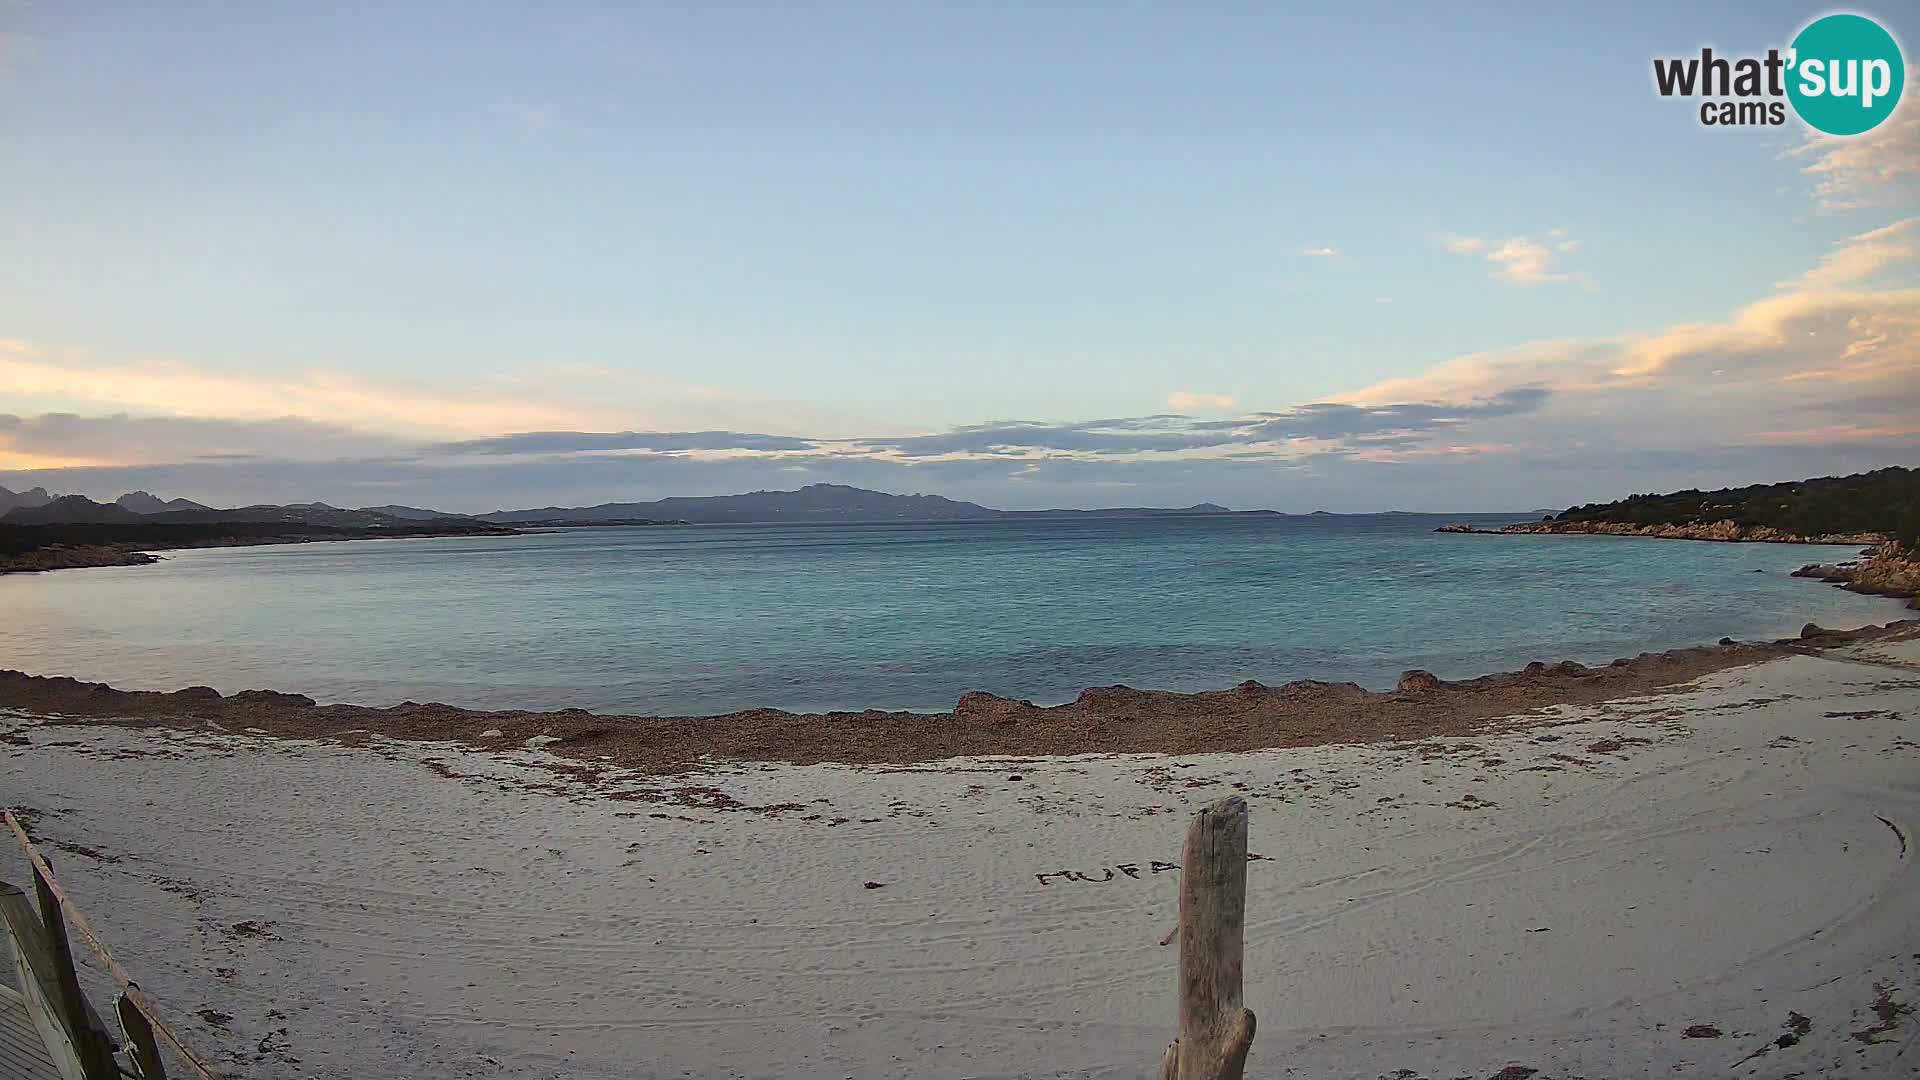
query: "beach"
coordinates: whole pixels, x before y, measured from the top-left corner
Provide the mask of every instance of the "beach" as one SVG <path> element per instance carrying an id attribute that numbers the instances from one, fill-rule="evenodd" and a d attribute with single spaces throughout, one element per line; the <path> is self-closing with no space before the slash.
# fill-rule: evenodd
<path id="1" fill-rule="evenodd" d="M 1852 642 L 1836 636 L 1600 700 L 1532 707 L 1461 733 L 1371 732 L 1363 739 L 1235 753 L 1014 755 L 862 763 L 711 760 L 688 769 L 622 768 L 521 730 L 499 749 L 417 737 L 300 738 L 237 726 L 7 708 L 0 785 L 29 815 L 68 886 L 150 993 L 175 1008 L 206 1053 L 242 1076 L 1138 1076 L 1150 1072 L 1173 1029 L 1175 863 L 1186 818 L 1211 799 L 1238 793 L 1253 807 L 1246 965 L 1248 1002 L 1261 1020 L 1247 1075 L 1320 1077 L 1885 1076 L 1912 1069 L 1920 917 L 1914 843 L 1920 832 L 1920 642 L 1907 625 Z"/>

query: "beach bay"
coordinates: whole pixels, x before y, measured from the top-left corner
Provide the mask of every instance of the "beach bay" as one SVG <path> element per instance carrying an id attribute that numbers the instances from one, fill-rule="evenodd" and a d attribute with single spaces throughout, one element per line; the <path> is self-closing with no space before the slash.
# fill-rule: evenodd
<path id="1" fill-rule="evenodd" d="M 1568 658 L 1595 665 L 1650 650 L 1796 634 L 1804 622 L 1846 627 L 1904 617 L 1902 604 L 1788 577 L 1798 565 L 1852 558 L 1855 547 L 1654 542 L 1608 537 L 1436 535 L 1444 516 L 1389 515 L 1208 516 L 1133 520 L 585 529 L 521 535 L 169 551 L 159 564 L 0 577 L 0 653 L 8 667 L 156 691 L 205 684 L 226 693 L 259 687 L 372 706 L 435 700 L 473 708 L 587 709 L 641 715 L 702 715 L 748 708 L 949 710 L 969 690 L 1053 704 L 1108 684 L 1186 692 L 1312 678 L 1387 688 L 1409 667 L 1456 679 Z"/>

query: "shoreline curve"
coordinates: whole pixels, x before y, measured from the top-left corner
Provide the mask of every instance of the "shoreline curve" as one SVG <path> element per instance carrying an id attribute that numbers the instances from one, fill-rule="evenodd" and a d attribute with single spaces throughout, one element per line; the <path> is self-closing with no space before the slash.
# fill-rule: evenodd
<path id="1" fill-rule="evenodd" d="M 874 710 L 801 713 L 763 707 L 707 716 L 637 716 L 595 713 L 585 710 L 480 710 L 436 702 L 377 707 L 317 702 L 302 694 L 252 689 L 229 695 L 201 685 L 170 692 L 119 690 L 104 683 L 0 669 L 0 706 L 55 724 L 91 724 L 269 736 L 363 745 L 377 736 L 404 741 L 456 742 L 481 750 L 539 749 L 576 761 L 583 776 L 612 766 L 652 774 L 692 773 L 715 761 L 908 765 L 964 757 L 1150 753 L 1180 755 L 1472 735 L 1551 722 L 1542 709 L 1665 693 L 1714 672 L 1862 641 L 1920 638 L 1920 618 L 1843 631 L 1808 624 L 1797 638 L 1697 646 L 1623 657 L 1597 668 L 1569 660 L 1460 680 L 1443 680 L 1426 671 L 1406 671 L 1393 690 L 1371 691 L 1355 683 L 1304 679 L 1273 687 L 1250 680 L 1225 689 L 1187 693 L 1112 686 L 1085 689 L 1071 702 L 1051 707 L 978 691 L 964 693 L 951 711 L 934 713 Z"/>

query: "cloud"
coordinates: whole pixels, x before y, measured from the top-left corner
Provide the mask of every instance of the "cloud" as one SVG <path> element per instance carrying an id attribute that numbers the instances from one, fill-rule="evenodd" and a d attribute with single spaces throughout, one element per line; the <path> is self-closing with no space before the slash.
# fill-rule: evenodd
<path id="1" fill-rule="evenodd" d="M 1920 376 L 1920 289 L 1867 292 L 1812 292 L 1783 295 L 1747 305 L 1724 322 L 1678 326 L 1654 335 L 1625 342 L 1612 374 L 1626 380 L 1656 377 L 1699 376 L 1717 369 L 1731 372 L 1743 379 L 1795 379 L 1838 377 L 1847 372 L 1891 374 L 1894 367 Z"/>
<path id="2" fill-rule="evenodd" d="M 1485 399 L 1454 403 L 1414 402 L 1368 405 L 1333 402 L 1315 403 L 1280 411 L 1256 414 L 1257 422 L 1241 429 L 1263 441 L 1295 439 L 1340 440 L 1391 434 L 1400 437 L 1454 427 L 1475 419 L 1510 416 L 1537 410 L 1548 402 L 1552 391 L 1540 386 L 1509 387 Z"/>
<path id="3" fill-rule="evenodd" d="M 1535 286 L 1547 284 L 1584 281 L 1584 276 L 1557 270 L 1554 264 L 1555 253 L 1573 250 L 1578 245 L 1572 241 L 1561 241 L 1552 247 L 1523 237 L 1515 237 L 1486 253 L 1486 259 L 1498 266 L 1492 276 L 1507 283 L 1522 286 Z"/>
<path id="4" fill-rule="evenodd" d="M 1005 421 L 963 426 L 942 433 L 896 438 L 870 438 L 856 441 L 868 450 L 887 451 L 904 459 L 972 455 L 1022 456 L 1034 452 L 1066 452 L 1096 455 L 1120 455 L 1173 452 L 1220 445 L 1230 440 L 1214 434 L 1189 428 L 1177 417 L 1125 418 L 1060 424 L 1020 421 Z"/>
<path id="5" fill-rule="evenodd" d="M 1567 238 L 1565 228 L 1550 229 L 1544 240 L 1521 236 L 1508 239 L 1496 246 L 1481 238 L 1461 235 L 1449 235 L 1441 239 L 1442 246 L 1451 253 L 1482 258 L 1495 265 L 1489 276 L 1512 285 L 1527 287 L 1561 283 L 1591 284 L 1584 274 L 1563 271 L 1556 263 L 1557 256 L 1578 251 L 1579 241 Z"/>
<path id="6" fill-rule="evenodd" d="M 1183 411 L 1223 411 L 1235 408 L 1238 403 L 1231 395 L 1185 391 L 1175 391 L 1167 396 L 1167 403 L 1170 408 Z"/>
<path id="7" fill-rule="evenodd" d="M 720 431 L 688 432 L 633 432 L 596 433 L 571 431 L 550 431 L 515 434 L 441 444 L 428 448 L 436 452 L 459 454 L 544 454 L 633 450 L 664 452 L 739 450 L 760 451 L 800 451 L 816 449 L 819 444 L 814 440 L 786 436 Z"/>
<path id="8" fill-rule="evenodd" d="M 1823 257 L 1819 266 L 1789 281 L 1780 283 L 1782 288 L 1801 288 L 1822 289 L 1857 283 L 1872 277 L 1887 266 L 1909 259 L 1920 253 L 1911 236 L 1920 224 L 1920 217 L 1910 217 L 1889 225 L 1856 235 L 1838 243 L 1835 250 Z"/>
<path id="9" fill-rule="evenodd" d="M 1486 400 L 1454 403 L 1412 402 L 1372 405 L 1317 402 L 1277 411 L 1258 412 L 1231 419 L 1198 420 L 1178 415 L 1120 418 L 1061 424 L 1011 421 L 960 427 L 944 433 L 903 438 L 855 440 L 861 448 L 889 453 L 904 459 L 982 455 L 1016 458 L 1050 455 L 1113 457 L 1222 451 L 1231 448 L 1263 447 L 1265 456 L 1278 461 L 1307 454 L 1346 453 L 1378 442 L 1381 436 L 1401 437 L 1453 428 L 1479 418 L 1513 415 L 1538 409 L 1551 395 L 1541 387 L 1514 387 Z"/>
<path id="10" fill-rule="evenodd" d="M 1302 249 L 1301 254 L 1306 257 L 1325 258 L 1339 257 L 1339 251 L 1332 247 L 1309 247 Z"/>
<path id="11" fill-rule="evenodd" d="M 123 414 L 92 416 L 58 413 L 24 416 L 0 413 L 0 469 L 52 467 L 44 462 L 63 461 L 67 467 L 138 464 L 159 461 L 215 460 L 266 455 L 286 460 L 320 460 L 390 454 L 405 448 L 402 442 L 340 425 L 295 417 L 283 417 L 258 421 L 209 418 L 134 416 Z"/>
<path id="12" fill-rule="evenodd" d="M 105 360 L 85 351 L 54 349 L 23 340 L 0 339 L 0 410 L 90 412 L 272 419 L 291 415 L 338 423 L 420 441 L 448 441 L 527 431 L 746 430 L 805 425 L 812 433 L 847 434 L 881 426 L 833 408 L 779 400 L 654 375 L 645 371 L 576 363 L 550 364 L 516 370 L 470 373 L 457 380 L 358 374 L 321 368 L 282 374 L 259 374 L 222 370 L 170 360 Z"/>
<path id="13" fill-rule="evenodd" d="M 1552 340 L 1447 359 L 1416 375 L 1384 380 L 1335 398 L 1338 402 L 1374 406 L 1395 402 L 1491 400 L 1514 387 L 1542 387 L 1564 404 L 1610 396 L 1622 409 L 1611 421 L 1624 430 L 1645 419 L 1621 394 L 1649 402 L 1675 392 L 1677 384 L 1712 385 L 1722 392 L 1743 385 L 1766 397 L 1743 408 L 1777 410 L 1805 404 L 1804 389 L 1790 389 L 1792 382 L 1855 382 L 1920 380 L 1920 288 L 1892 290 L 1793 292 L 1746 305 L 1720 321 L 1680 324 L 1654 332 L 1587 341 Z"/>
<path id="14" fill-rule="evenodd" d="M 1856 136 L 1835 136 L 1808 130 L 1801 143 L 1788 152 L 1788 156 L 1807 160 L 1801 171 L 1814 179 L 1814 198 L 1823 210 L 1845 210 L 1891 205 L 1910 197 L 1920 184 L 1920 109 L 1907 106 L 1872 131 Z M 1914 69 L 1909 69 L 1908 85 L 1913 85 Z"/>
<path id="15" fill-rule="evenodd" d="M 373 379 L 335 371 L 313 370 L 290 376 L 261 376 L 224 373 L 170 361 L 104 363 L 82 354 L 51 356 L 24 341 L 0 342 L 0 383 L 11 398 L 88 402 L 114 410 L 266 420 L 291 415 L 321 418 L 350 417 L 356 424 L 427 435 L 463 436 L 540 428 L 614 426 L 620 418 L 617 409 L 554 400 L 506 388 L 492 389 L 479 379 L 460 385 Z"/>

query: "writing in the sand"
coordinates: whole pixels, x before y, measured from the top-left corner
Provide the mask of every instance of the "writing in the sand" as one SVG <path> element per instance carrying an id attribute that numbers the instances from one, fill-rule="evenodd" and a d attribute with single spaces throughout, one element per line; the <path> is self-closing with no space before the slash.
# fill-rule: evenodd
<path id="1" fill-rule="evenodd" d="M 1091 872 L 1071 869 L 1035 873 L 1036 880 L 1043 886 L 1066 882 L 1089 883 L 1106 883 L 1123 878 L 1137 880 L 1168 872 L 1179 872 L 1179 864 L 1151 859 L 1144 867 L 1140 864 L 1130 863 L 1097 868 Z M 1246 857 L 1249 862 L 1268 861 L 1267 857 L 1250 851 Z"/>

